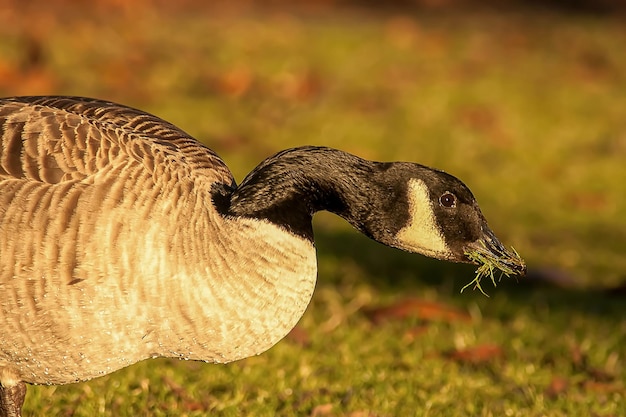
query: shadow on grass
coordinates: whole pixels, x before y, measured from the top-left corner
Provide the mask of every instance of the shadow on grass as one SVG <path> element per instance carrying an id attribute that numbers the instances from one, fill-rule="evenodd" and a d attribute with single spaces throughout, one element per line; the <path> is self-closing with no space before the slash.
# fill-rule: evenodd
<path id="1" fill-rule="evenodd" d="M 410 254 L 378 244 L 353 231 L 337 232 L 317 229 L 315 238 L 319 258 L 333 258 L 336 263 L 350 262 L 358 265 L 363 272 L 362 278 L 375 288 L 401 295 L 413 294 L 417 297 L 426 286 L 450 298 L 456 303 L 467 305 L 475 301 L 484 305 L 487 298 L 477 290 L 468 287 L 462 294 L 461 289 L 474 278 L 475 266 L 434 260 L 420 255 Z M 483 286 L 489 295 L 506 298 L 507 308 L 503 315 L 513 314 L 517 308 L 538 310 L 547 309 L 552 311 L 584 313 L 618 321 L 626 319 L 626 296 L 623 291 L 611 292 L 604 288 L 571 288 L 555 285 L 543 278 L 544 270 L 540 267 L 529 265 L 529 277 L 503 277 L 495 289 L 488 278 L 483 280 Z M 327 283 L 328 277 L 320 276 L 320 283 Z M 334 278 L 339 285 L 343 278 L 339 276 Z"/>

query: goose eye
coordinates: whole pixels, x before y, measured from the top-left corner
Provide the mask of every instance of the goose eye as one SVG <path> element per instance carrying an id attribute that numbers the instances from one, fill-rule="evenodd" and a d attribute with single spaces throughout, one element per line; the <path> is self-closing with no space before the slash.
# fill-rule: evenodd
<path id="1" fill-rule="evenodd" d="M 439 201 L 442 206 L 448 208 L 452 208 L 456 206 L 456 198 L 452 193 L 446 192 L 440 197 Z"/>

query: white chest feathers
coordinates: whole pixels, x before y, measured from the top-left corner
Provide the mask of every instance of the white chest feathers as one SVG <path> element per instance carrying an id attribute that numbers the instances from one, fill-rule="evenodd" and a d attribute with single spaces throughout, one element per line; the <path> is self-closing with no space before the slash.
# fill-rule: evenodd
<path id="1" fill-rule="evenodd" d="M 4 283 L 4 290 L 18 298 L 36 300 L 40 309 L 31 309 L 29 303 L 0 309 L 0 317 L 9 331 L 0 333 L 0 345 L 6 347 L 7 356 L 0 355 L 0 369 L 4 363 L 12 363 L 21 379 L 28 382 L 61 384 L 94 378 L 151 357 L 174 357 L 212 362 L 229 362 L 264 352 L 283 338 L 298 322 L 310 301 L 315 285 L 317 272 L 315 250 L 310 241 L 292 235 L 268 222 L 238 219 L 210 222 L 198 228 L 192 242 L 202 247 L 181 244 L 166 246 L 164 234 L 152 234 L 150 229 L 140 236 L 143 243 L 125 259 L 123 252 L 128 247 L 105 245 L 120 250 L 114 254 L 103 253 L 88 259 L 93 269 L 101 271 L 71 285 L 52 275 L 40 279 L 37 287 L 28 286 L 29 278 L 23 277 Z M 23 331 L 28 322 L 28 332 Z"/>
<path id="2" fill-rule="evenodd" d="M 210 259 L 204 269 L 186 277 L 184 286 L 172 286 L 170 291 L 177 292 L 177 306 L 171 309 L 175 316 L 160 324 L 151 340 L 157 344 L 153 346 L 157 355 L 176 356 L 213 362 L 228 362 L 264 352 L 283 338 L 296 324 L 308 306 L 315 287 L 317 270 L 315 249 L 311 242 L 295 236 L 268 222 L 248 219 L 238 219 L 236 226 L 225 221 L 222 233 L 227 233 L 218 240 L 221 246 L 213 245 L 209 253 Z"/>

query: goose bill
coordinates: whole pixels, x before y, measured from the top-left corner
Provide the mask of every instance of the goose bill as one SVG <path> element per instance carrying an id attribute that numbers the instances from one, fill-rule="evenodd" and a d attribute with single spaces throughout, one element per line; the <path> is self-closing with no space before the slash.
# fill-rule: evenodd
<path id="1" fill-rule="evenodd" d="M 524 261 L 514 249 L 510 250 L 504 247 L 491 230 L 485 225 L 483 228 L 483 237 L 472 243 L 467 246 L 465 253 L 471 263 L 479 265 L 487 265 L 490 270 L 497 269 L 508 275 L 525 275 L 527 269 Z"/>

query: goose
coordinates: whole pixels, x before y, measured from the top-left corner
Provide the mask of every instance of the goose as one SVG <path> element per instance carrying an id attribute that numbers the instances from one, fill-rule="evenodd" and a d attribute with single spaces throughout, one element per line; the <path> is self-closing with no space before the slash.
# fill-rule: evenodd
<path id="1" fill-rule="evenodd" d="M 482 248 L 483 258 L 521 274 L 526 273 L 523 260 L 500 243 L 488 225 L 469 188 L 454 176 L 419 164 L 407 162 L 372 162 L 331 147 L 305 146 L 284 150 L 264 160 L 239 185 L 218 155 L 175 126 L 151 114 L 111 102 L 79 97 L 44 96 L 0 98 L 0 367 L 0 416 L 20 416 L 27 384 L 66 384 L 89 380 L 149 358 L 172 357 L 222 364 L 262 353 L 280 341 L 298 322 L 311 298 L 318 275 L 311 216 L 322 209 L 337 214 L 368 237 L 388 246 L 452 262 L 478 262 L 467 255 L 474 248 Z"/>

